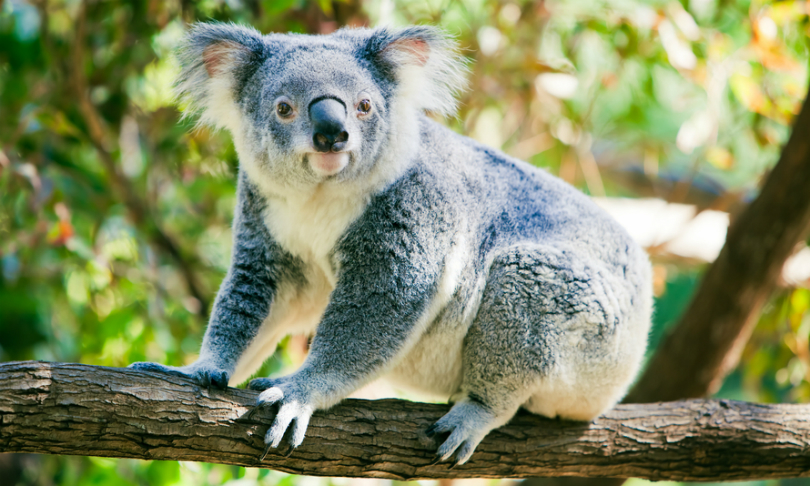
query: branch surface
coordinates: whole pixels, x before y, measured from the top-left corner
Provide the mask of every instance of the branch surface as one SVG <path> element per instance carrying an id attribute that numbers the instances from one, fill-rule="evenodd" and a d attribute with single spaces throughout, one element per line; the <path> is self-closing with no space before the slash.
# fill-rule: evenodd
<path id="1" fill-rule="evenodd" d="M 810 405 L 769 405 L 730 401 L 696 400 L 641 405 L 623 404 L 592 423 L 561 422 L 521 412 L 507 425 L 491 433 L 479 446 L 469 463 L 452 469 L 445 464 L 431 465 L 437 444 L 423 434 L 425 429 L 447 411 L 449 406 L 393 400 L 347 400 L 332 409 L 313 415 L 304 443 L 288 458 L 273 452 L 259 463 L 265 433 L 274 413 L 262 410 L 249 417 L 258 393 L 234 388 L 223 391 L 207 390 L 179 377 L 88 365 L 29 361 L 0 363 L 0 453 L 17 452 L 210 462 L 275 469 L 303 475 L 366 477 L 399 479 L 485 477 L 578 476 L 640 477 L 655 480 L 701 481 L 740 480 L 810 476 Z"/>

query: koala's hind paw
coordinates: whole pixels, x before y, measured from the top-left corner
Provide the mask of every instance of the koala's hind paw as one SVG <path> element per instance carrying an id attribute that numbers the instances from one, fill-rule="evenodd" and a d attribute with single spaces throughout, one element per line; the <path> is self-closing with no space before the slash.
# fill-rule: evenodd
<path id="1" fill-rule="evenodd" d="M 447 461 L 455 452 L 455 459 L 451 467 L 467 463 L 477 446 L 492 428 L 496 418 L 480 404 L 465 401 L 457 403 L 451 410 L 434 424 L 425 431 L 429 437 L 450 433 L 448 437 L 437 450 L 437 462 Z"/>
<path id="2" fill-rule="evenodd" d="M 263 390 L 258 396 L 256 408 L 270 406 L 278 404 L 279 408 L 272 425 L 266 433 L 265 438 L 266 447 L 259 461 L 264 459 L 269 450 L 276 448 L 280 445 L 289 427 L 293 424 L 292 433 L 289 439 L 288 448 L 283 455 L 288 456 L 303 442 L 310 418 L 314 410 L 305 398 L 305 394 L 295 386 L 293 382 L 282 379 L 272 379 L 262 378 L 250 381 L 248 388 L 255 390 Z"/>
<path id="3" fill-rule="evenodd" d="M 229 374 L 225 371 L 212 366 L 200 365 L 194 364 L 182 367 L 176 367 L 150 362 L 136 362 L 129 365 L 128 368 L 143 371 L 159 372 L 184 377 L 190 379 L 207 388 L 225 389 L 228 385 L 229 378 Z"/>

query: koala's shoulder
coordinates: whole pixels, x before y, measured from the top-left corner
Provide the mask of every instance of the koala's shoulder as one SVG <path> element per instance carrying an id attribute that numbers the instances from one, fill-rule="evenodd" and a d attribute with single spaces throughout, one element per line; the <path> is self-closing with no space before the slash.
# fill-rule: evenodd
<path id="1" fill-rule="evenodd" d="M 415 164 L 410 168 L 398 179 L 378 194 L 372 197 L 366 212 L 367 218 L 378 220 L 395 221 L 402 224 L 415 225 L 423 225 L 443 217 L 451 205 L 448 196 L 449 187 L 445 180 L 441 179 L 441 174 L 421 162 Z"/>

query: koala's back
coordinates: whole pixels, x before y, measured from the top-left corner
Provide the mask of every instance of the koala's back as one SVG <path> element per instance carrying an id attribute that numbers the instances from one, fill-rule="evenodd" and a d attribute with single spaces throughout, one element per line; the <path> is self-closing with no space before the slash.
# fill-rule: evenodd
<path id="1" fill-rule="evenodd" d="M 553 246 L 568 245 L 586 252 L 595 251 L 594 258 L 613 263 L 612 255 L 600 252 L 613 241 L 624 251 L 633 242 L 622 228 L 588 198 L 579 191 L 543 170 L 452 132 L 436 124 L 427 121 L 422 140 L 428 143 L 424 153 L 428 165 L 436 166 L 443 160 L 449 170 L 459 172 L 461 181 L 470 191 L 470 203 L 476 203 L 479 214 L 486 214 L 481 223 L 488 224 L 496 241 L 492 242 L 492 246 L 508 245 L 523 239 L 552 242 Z M 459 154 L 444 155 L 443 150 L 456 146 Z M 606 238 L 612 241 L 598 241 Z"/>
<path id="2" fill-rule="evenodd" d="M 448 234 L 453 241 L 445 258 L 443 277 L 429 316 L 425 335 L 392 371 L 391 378 L 401 385 L 435 394 L 461 393 L 468 368 L 505 366 L 526 371 L 520 380 L 536 381 L 555 374 L 560 379 L 546 380 L 546 389 L 539 384 L 524 386 L 525 390 L 536 389 L 544 396 L 532 411 L 553 417 L 563 410 L 570 418 L 588 418 L 616 403 L 637 371 L 645 346 L 651 311 L 649 263 L 645 254 L 616 222 L 579 191 L 542 170 L 477 143 L 425 118 L 421 119 L 421 148 L 411 174 L 389 188 L 399 202 L 433 209 L 415 229 L 429 235 Z M 511 358 L 491 352 L 498 345 L 526 351 Z M 521 320 L 512 315 L 520 305 L 522 313 L 546 318 Z M 510 302 L 511 308 L 498 310 L 499 302 Z M 531 397 L 526 397 L 526 408 L 531 408 Z M 508 363 L 512 359 L 528 361 L 523 363 Z M 467 349 L 476 346 L 483 352 Z"/>
<path id="3" fill-rule="evenodd" d="M 462 233 L 473 251 L 468 262 L 479 268 L 485 268 L 499 251 L 522 243 L 534 243 L 546 246 L 558 255 L 548 257 L 559 260 L 561 265 L 586 266 L 595 265 L 630 280 L 646 279 L 647 259 L 645 254 L 618 223 L 581 192 L 545 171 L 460 135 L 424 117 L 421 121 L 421 147 L 418 159 L 413 170 L 421 173 L 421 184 L 427 185 L 420 197 L 431 197 L 443 214 L 448 214 L 447 230 Z"/>

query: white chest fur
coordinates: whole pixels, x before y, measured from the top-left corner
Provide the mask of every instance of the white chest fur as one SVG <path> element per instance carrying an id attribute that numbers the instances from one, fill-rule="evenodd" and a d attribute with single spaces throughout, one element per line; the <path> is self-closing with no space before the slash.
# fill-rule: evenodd
<path id="1" fill-rule="evenodd" d="M 350 224 L 360 216 L 368 202 L 368 198 L 344 194 L 320 186 L 310 194 L 295 197 L 277 198 L 268 198 L 268 206 L 264 215 L 265 223 L 278 244 L 293 255 L 298 257 L 308 266 L 315 266 L 321 271 L 333 289 L 336 283 L 335 270 L 329 258 L 340 237 L 344 234 Z"/>
<path id="2" fill-rule="evenodd" d="M 361 215 L 367 204 L 368 198 L 348 195 L 327 187 L 321 187 L 307 193 L 279 196 L 267 190 L 263 191 L 267 200 L 264 221 L 274 240 L 284 249 L 301 260 L 305 282 L 303 286 L 294 283 L 282 284 L 279 288 L 269 314 L 256 337 L 240 359 L 231 383 L 238 383 L 248 378 L 273 351 L 281 338 L 289 334 L 310 334 L 315 330 L 329 301 L 330 294 L 335 288 L 337 271 L 330 257 L 335 245 L 350 225 Z"/>

